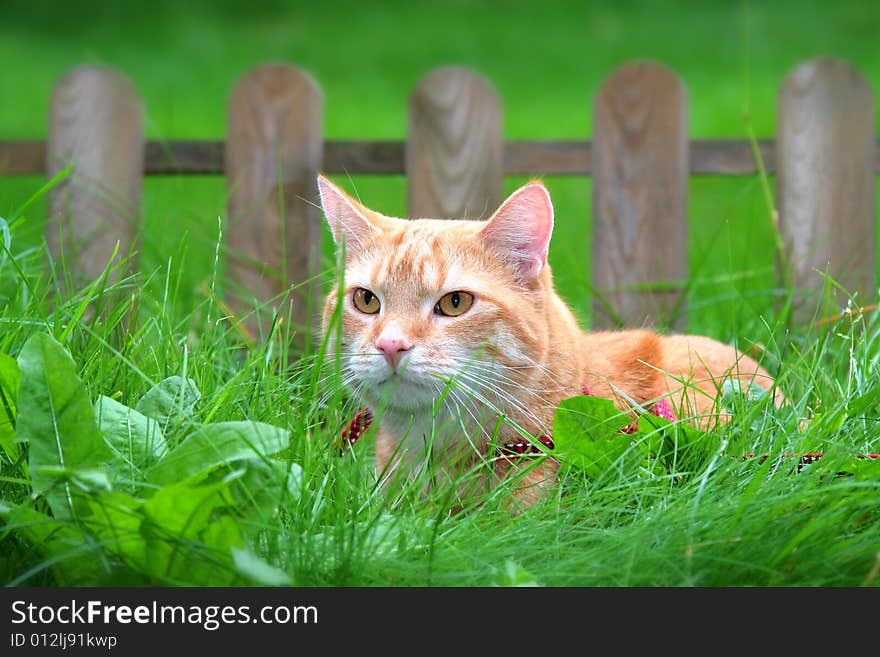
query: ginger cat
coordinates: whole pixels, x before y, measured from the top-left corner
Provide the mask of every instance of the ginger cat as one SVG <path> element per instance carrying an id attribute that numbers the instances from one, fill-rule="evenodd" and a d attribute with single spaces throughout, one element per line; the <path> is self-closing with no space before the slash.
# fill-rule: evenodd
<path id="1" fill-rule="evenodd" d="M 378 417 L 376 452 L 379 471 L 386 474 L 404 465 L 410 473 L 432 460 L 433 470 L 453 476 L 454 467 L 487 455 L 490 445 L 523 438 L 517 426 L 536 437 L 550 434 L 555 406 L 562 400 L 585 392 L 613 399 L 620 408 L 647 407 L 664 398 L 677 412 L 704 427 L 725 419 L 715 401 L 723 379 L 737 379 L 770 389 L 774 379 L 751 358 L 706 336 L 666 335 L 643 329 L 584 333 L 566 303 L 556 294 L 547 254 L 553 227 L 553 208 L 548 190 L 539 182 L 530 182 L 512 193 L 487 221 L 390 218 L 364 207 L 322 176 L 318 181 L 322 206 L 337 245 L 345 244 L 344 289 L 330 291 L 323 312 L 323 329 L 328 332 L 338 299 L 343 303 L 339 340 L 345 385 Z M 525 470 L 516 495 L 528 504 L 537 500 L 553 479 L 559 464 L 551 458 Z M 514 459 L 496 458 L 493 466 L 502 478 L 519 467 Z"/>

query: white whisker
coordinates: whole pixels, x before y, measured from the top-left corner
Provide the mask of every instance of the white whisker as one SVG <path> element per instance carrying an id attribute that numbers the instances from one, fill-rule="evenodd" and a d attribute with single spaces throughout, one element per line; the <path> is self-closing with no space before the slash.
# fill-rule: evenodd
<path id="1" fill-rule="evenodd" d="M 532 421 L 539 426 L 543 425 L 541 419 L 529 408 L 513 395 L 503 389 L 492 381 L 476 376 L 471 372 L 462 372 L 460 375 L 461 378 L 472 383 L 510 405 L 511 409 L 517 412 Z M 503 411 L 497 411 L 505 415 L 510 415 L 510 413 L 503 413 Z M 545 405 L 550 405 L 544 399 Z"/>

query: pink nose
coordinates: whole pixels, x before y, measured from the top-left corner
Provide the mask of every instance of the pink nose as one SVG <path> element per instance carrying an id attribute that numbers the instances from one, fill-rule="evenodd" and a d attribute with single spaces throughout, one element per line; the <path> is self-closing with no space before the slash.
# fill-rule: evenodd
<path id="1" fill-rule="evenodd" d="M 392 370 L 396 371 L 401 360 L 412 347 L 412 344 L 404 338 L 400 337 L 394 337 L 380 336 L 374 345 L 381 351 Z"/>

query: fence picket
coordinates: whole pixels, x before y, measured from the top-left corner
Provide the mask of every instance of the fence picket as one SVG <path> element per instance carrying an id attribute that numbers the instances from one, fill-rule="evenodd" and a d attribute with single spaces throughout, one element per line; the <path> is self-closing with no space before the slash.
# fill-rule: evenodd
<path id="1" fill-rule="evenodd" d="M 815 292 L 823 288 L 825 280 L 816 270 L 827 272 L 849 291 L 857 294 L 858 304 L 872 303 L 877 295 L 875 261 L 876 255 L 875 98 L 870 86 L 860 74 L 846 62 L 822 58 L 802 63 L 787 76 L 780 89 L 777 154 L 778 174 L 777 182 L 779 222 L 784 238 L 788 263 L 801 303 L 795 305 L 795 317 L 801 321 L 810 319 L 816 309 Z M 847 302 L 844 295 L 833 289 L 831 296 L 833 307 L 824 310 L 832 314 Z"/>
<path id="2" fill-rule="evenodd" d="M 318 282 L 322 225 L 317 207 L 316 175 L 326 162 L 329 171 L 388 175 L 407 174 L 409 216 L 483 218 L 501 202 L 504 175 L 593 175 L 592 271 L 594 328 L 656 324 L 682 328 L 686 320 L 683 283 L 688 277 L 687 213 L 689 174 L 753 175 L 756 170 L 751 144 L 743 140 L 688 140 L 687 90 L 674 73 L 658 63 L 637 60 L 620 68 L 605 81 L 596 97 L 594 140 L 503 141 L 503 108 L 490 82 L 467 67 L 442 67 L 427 74 L 411 93 L 407 141 L 322 140 L 323 95 L 314 81 L 297 67 L 267 63 L 242 78 L 231 93 L 228 140 L 144 142 L 142 102 L 130 81 L 117 71 L 103 66 L 77 66 L 54 87 L 48 139 L 0 141 L 0 176 L 30 175 L 42 169 L 51 177 L 72 163 L 74 172 L 51 190 L 46 244 L 56 257 L 62 253 L 76 281 L 99 277 L 119 241 L 119 260 L 135 252 L 139 231 L 139 206 L 144 175 L 225 173 L 228 182 L 227 267 L 231 305 L 248 318 L 250 330 L 264 329 L 276 306 L 309 336 L 320 290 Z M 779 136 L 758 143 L 767 171 L 777 174 L 778 225 L 800 304 L 795 309 L 797 323 L 809 321 L 816 307 L 811 296 L 827 286 L 824 270 L 865 305 L 876 303 L 876 175 L 880 168 L 880 148 L 875 127 L 875 96 L 866 80 L 845 61 L 818 58 L 799 65 L 779 88 Z M 846 302 L 846 295 L 833 290 L 827 315 Z"/>
<path id="3" fill-rule="evenodd" d="M 408 213 L 413 217 L 452 218 L 486 218 L 501 203 L 503 142 L 502 137 L 503 110 L 492 85 L 481 76 L 466 68 L 444 67 L 433 71 L 422 79 L 410 97 L 408 137 L 406 147 L 406 170 L 408 178 Z"/>
<path id="4" fill-rule="evenodd" d="M 674 288 L 688 277 L 687 249 L 688 149 L 688 116 L 686 90 L 676 75 L 664 66 L 649 61 L 638 61 L 626 65 L 614 72 L 602 85 L 595 104 L 593 209 L 592 284 L 595 291 L 592 324 L 597 328 L 619 325 L 638 326 L 658 320 L 682 327 L 685 321 L 682 291 Z M 642 289 L 638 287 L 658 283 L 666 283 L 666 289 Z"/>
<path id="5" fill-rule="evenodd" d="M 51 253 L 57 258 L 63 253 L 67 268 L 76 283 L 98 277 L 107 266 L 118 241 L 119 249 L 114 265 L 133 252 L 138 233 L 144 157 L 143 113 L 142 102 L 133 84 L 121 73 L 108 67 L 87 65 L 75 68 L 62 77 L 56 85 L 52 95 L 46 158 L 46 173 L 51 178 L 72 164 L 73 171 L 50 191 L 46 238 Z M 119 270 L 110 272 L 109 281 L 118 278 Z M 136 260 L 133 256 L 125 265 L 130 269 Z"/>
<path id="6" fill-rule="evenodd" d="M 264 333 L 275 307 L 286 320 L 289 301 L 292 319 L 297 326 L 300 342 L 309 340 L 320 290 L 316 277 L 320 262 L 321 221 L 316 203 L 318 198 L 316 176 L 321 167 L 323 94 L 311 77 L 297 68 L 282 64 L 268 64 L 254 69 L 239 80 L 231 95 L 226 160 L 227 182 L 229 186 L 227 260 L 233 306 L 243 313 L 256 309 L 246 322 L 250 330 Z"/>

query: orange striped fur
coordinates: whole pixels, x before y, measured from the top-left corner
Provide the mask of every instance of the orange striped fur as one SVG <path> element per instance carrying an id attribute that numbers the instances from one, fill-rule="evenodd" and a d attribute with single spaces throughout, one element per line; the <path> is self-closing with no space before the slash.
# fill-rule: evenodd
<path id="1" fill-rule="evenodd" d="M 693 417 L 702 427 L 724 420 L 716 401 L 722 380 L 735 377 L 770 389 L 774 380 L 753 359 L 720 342 L 702 336 L 664 335 L 645 329 L 584 333 L 568 306 L 555 291 L 547 251 L 553 223 L 553 210 L 548 191 L 535 180 L 514 192 L 488 220 L 401 219 L 384 216 L 363 206 L 325 178 L 318 178 L 323 209 L 337 244 L 345 246 L 344 294 L 334 289 L 327 297 L 323 315 L 326 333 L 338 298 L 343 299 L 340 344 L 345 380 L 352 393 L 379 416 L 376 452 L 380 471 L 387 472 L 403 464 L 416 469 L 430 454 L 439 464 L 486 456 L 490 445 L 518 436 L 517 426 L 537 437 L 550 431 L 555 407 L 563 399 L 580 394 L 583 385 L 629 409 L 667 396 L 681 417 Z M 538 467 L 529 469 L 518 495 L 527 503 L 539 498 L 556 471 L 557 464 L 549 458 Z M 474 296 L 470 308 L 456 317 L 435 312 L 442 296 L 461 291 Z M 380 310 L 372 315 L 357 309 L 354 298 L 357 289 L 368 290 Z M 495 468 L 503 477 L 515 464 L 500 458 Z"/>

